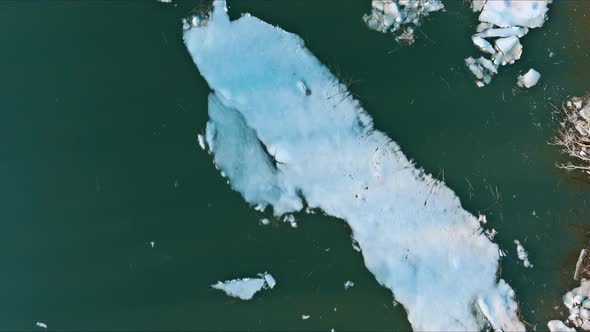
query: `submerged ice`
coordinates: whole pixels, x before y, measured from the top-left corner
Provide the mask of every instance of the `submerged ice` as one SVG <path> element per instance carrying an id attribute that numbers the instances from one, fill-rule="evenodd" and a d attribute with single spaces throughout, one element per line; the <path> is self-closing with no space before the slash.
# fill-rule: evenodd
<path id="1" fill-rule="evenodd" d="M 261 209 L 270 208 L 277 217 L 308 208 L 319 209 L 348 223 L 359 246 L 366 266 L 380 284 L 390 289 L 407 311 L 409 320 L 415 330 L 479 330 L 486 327 L 507 330 L 525 330 L 518 317 L 514 292 L 506 282 L 497 279 L 499 248 L 482 233 L 478 219 L 463 209 L 457 196 L 441 182 L 414 166 L 400 150 L 399 146 L 383 133 L 374 129 L 371 118 L 349 94 L 347 90 L 305 47 L 302 38 L 248 15 L 231 22 L 228 17 L 225 1 L 215 1 L 213 12 L 204 24 L 195 25 L 184 32 L 185 43 L 199 70 L 213 91 L 209 97 L 209 116 L 205 138 L 216 165 L 227 177 L 232 188 L 240 193 L 248 203 Z"/>
<path id="2" fill-rule="evenodd" d="M 499 67 L 511 64 L 520 59 L 523 51 L 519 38 L 527 34 L 530 28 L 537 28 L 543 25 L 547 16 L 548 6 L 553 0 L 505 0 L 501 1 L 491 0 L 472 0 L 472 8 L 474 12 L 480 12 L 479 19 L 480 23 L 477 27 L 477 33 L 472 36 L 473 43 L 481 52 L 490 54 L 489 58 L 482 56 L 478 58 L 470 57 L 465 60 L 466 65 L 476 77 L 476 83 L 480 88 L 490 83 L 492 78 L 498 71 Z M 529 88 L 535 85 L 540 77 L 532 73 L 527 77 L 519 80 L 519 85 Z"/>

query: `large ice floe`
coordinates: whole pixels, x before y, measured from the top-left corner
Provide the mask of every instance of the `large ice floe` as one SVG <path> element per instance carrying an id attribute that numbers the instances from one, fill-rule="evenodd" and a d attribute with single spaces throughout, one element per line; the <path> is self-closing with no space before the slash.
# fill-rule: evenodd
<path id="1" fill-rule="evenodd" d="M 480 23 L 477 27 L 477 33 L 472 36 L 473 43 L 481 52 L 489 54 L 489 58 L 484 56 L 467 58 L 465 62 L 469 69 L 476 76 L 476 83 L 480 88 L 490 83 L 493 77 L 498 71 L 499 67 L 511 64 L 520 59 L 523 51 L 520 38 L 527 34 L 530 28 L 537 28 L 543 25 L 547 17 L 548 6 L 553 0 L 472 0 L 472 8 L 474 12 L 480 12 L 479 19 Z"/>
<path id="2" fill-rule="evenodd" d="M 410 44 L 414 43 L 414 28 L 420 25 L 423 18 L 430 15 L 430 13 L 445 9 L 441 0 L 372 0 L 371 5 L 372 9 L 370 13 L 363 16 L 364 21 L 370 29 L 384 33 L 391 32 L 396 34 L 396 40 Z"/>
<path id="3" fill-rule="evenodd" d="M 209 118 L 206 129 L 206 141 L 216 166 L 228 179 L 231 186 L 251 205 L 272 210 L 276 216 L 303 210 L 305 206 L 323 211 L 348 223 L 360 248 L 367 268 L 381 284 L 392 291 L 396 301 L 404 305 L 414 330 L 478 330 L 488 327 L 512 331 L 525 329 L 520 321 L 514 292 L 506 282 L 497 279 L 499 248 L 484 235 L 477 218 L 463 209 L 457 196 L 441 182 L 413 165 L 390 138 L 373 127 L 372 119 L 347 90 L 305 47 L 301 38 L 246 14 L 234 21 L 229 20 L 225 1 L 214 1 L 213 12 L 190 20 L 192 26 L 184 32 L 184 41 L 200 72 L 213 91 L 209 96 Z"/>
<path id="4" fill-rule="evenodd" d="M 276 285 L 276 281 L 271 274 L 266 272 L 264 273 L 259 273 L 257 278 L 243 278 L 230 280 L 222 282 L 220 281 L 215 284 L 211 285 L 212 288 L 222 290 L 229 296 L 238 298 L 244 300 L 251 300 L 255 294 L 264 288 L 267 289 L 272 289 Z"/>

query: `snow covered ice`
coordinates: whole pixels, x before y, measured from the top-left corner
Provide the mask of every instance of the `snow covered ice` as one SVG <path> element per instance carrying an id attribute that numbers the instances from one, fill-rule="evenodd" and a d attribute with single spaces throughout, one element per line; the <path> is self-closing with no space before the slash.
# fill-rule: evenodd
<path id="1" fill-rule="evenodd" d="M 269 274 L 267 272 L 258 274 L 259 278 L 247 278 L 235 279 L 222 282 L 220 281 L 210 287 L 224 291 L 229 296 L 238 298 L 244 300 L 250 300 L 256 293 L 264 288 L 268 288 L 272 289 L 276 284 L 275 279 Z"/>
<path id="2" fill-rule="evenodd" d="M 205 138 L 216 165 L 228 177 L 230 185 L 250 204 L 263 210 L 270 208 L 277 217 L 311 207 L 348 222 L 360 248 L 367 268 L 383 286 L 389 288 L 407 311 L 409 320 L 415 330 L 479 330 L 490 325 L 497 330 L 525 330 L 518 317 L 514 292 L 506 282 L 496 279 L 500 249 L 481 232 L 478 219 L 463 209 L 457 196 L 441 182 L 413 165 L 390 138 L 373 127 L 371 117 L 326 68 L 305 47 L 302 39 L 249 15 L 230 22 L 225 1 L 215 1 L 213 11 L 206 24 L 200 24 L 183 32 L 185 43 L 199 70 L 213 91 L 209 97 L 209 116 Z M 299 82 L 304 82 L 311 93 L 302 90 Z"/>
<path id="3" fill-rule="evenodd" d="M 530 28 L 537 28 L 543 25 L 547 17 L 548 6 L 553 0 L 505 0 L 501 1 L 491 0 L 472 0 L 472 7 L 474 12 L 480 12 L 479 19 L 480 23 L 477 28 L 477 33 L 472 36 L 473 43 L 480 51 L 490 54 L 490 58 L 482 57 L 478 58 L 468 57 L 465 62 L 470 71 L 476 76 L 476 85 L 482 87 L 490 83 L 492 78 L 498 71 L 499 67 L 511 64 L 520 59 L 523 52 L 523 48 L 520 42 L 520 38 L 527 34 Z M 524 78 L 518 78 L 519 84 L 528 88 L 534 86 L 541 76 L 535 71 Z M 498 38 L 494 41 L 486 39 Z"/>
<path id="4" fill-rule="evenodd" d="M 420 25 L 423 18 L 430 15 L 430 13 L 445 9 L 441 0 L 372 0 L 371 5 L 372 9 L 371 13 L 363 16 L 363 19 L 369 28 L 383 33 L 390 32 L 397 32 L 396 40 L 406 42 L 411 45 L 414 41 L 414 27 Z"/>

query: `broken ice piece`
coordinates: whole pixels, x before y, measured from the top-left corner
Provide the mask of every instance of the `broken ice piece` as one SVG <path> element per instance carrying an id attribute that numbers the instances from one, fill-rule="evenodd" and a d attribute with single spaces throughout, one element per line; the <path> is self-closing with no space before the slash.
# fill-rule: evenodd
<path id="1" fill-rule="evenodd" d="M 350 281 L 346 281 L 344 284 L 345 291 L 346 290 L 347 290 L 352 287 L 354 286 L 354 282 Z"/>
<path id="2" fill-rule="evenodd" d="M 310 318 L 310 315 L 307 315 L 303 314 L 302 316 L 302 320 L 306 320 Z"/>
<path id="3" fill-rule="evenodd" d="M 45 323 L 41 322 L 36 322 L 36 326 L 44 329 L 47 329 L 48 327 Z"/>

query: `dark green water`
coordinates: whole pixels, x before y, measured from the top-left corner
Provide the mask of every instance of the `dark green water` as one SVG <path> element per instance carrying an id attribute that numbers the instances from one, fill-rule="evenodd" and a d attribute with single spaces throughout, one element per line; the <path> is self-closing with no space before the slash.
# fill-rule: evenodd
<path id="1" fill-rule="evenodd" d="M 0 99 L 0 235 L 0 330 L 33 330 L 38 320 L 57 330 L 375 330 L 410 329 L 402 307 L 393 307 L 391 293 L 378 285 L 363 264 L 361 255 L 351 248 L 349 229 L 340 221 L 320 216 L 298 216 L 298 230 L 282 224 L 258 226 L 259 216 L 225 182 L 212 165 L 210 156 L 198 148 L 195 135 L 205 127 L 208 88 L 183 47 L 179 20 L 200 2 L 185 0 L 175 7 L 149 0 L 69 1 L 0 0 L 0 29 L 2 36 Z M 546 320 L 560 318 L 561 295 L 576 284 L 570 277 L 590 223 L 590 184 L 578 174 L 566 174 L 553 166 L 561 158 L 556 148 L 547 144 L 554 132 L 548 97 L 559 103 L 568 95 L 579 95 L 590 88 L 590 2 L 562 0 L 551 6 L 550 19 L 542 29 L 534 29 L 523 39 L 524 57 L 514 65 L 503 69 L 490 86 L 478 90 L 463 65 L 463 58 L 476 53 L 469 40 L 477 21 L 463 1 L 446 1 L 447 10 L 425 23 L 416 45 L 401 49 L 392 37 L 367 30 L 359 18 L 369 10 L 369 1 L 288 1 L 246 0 L 229 2 L 232 16 L 246 11 L 303 37 L 309 49 L 334 71 L 358 81 L 350 87 L 375 120 L 377 127 L 390 135 L 421 166 L 442 178 L 457 192 L 468 211 L 486 213 L 491 226 L 500 231 L 496 241 L 510 254 L 502 262 L 502 276 L 515 288 L 525 320 L 544 330 Z M 260 293 L 250 303 L 234 300 L 208 286 L 219 280 L 251 275 L 268 270 L 279 280 L 275 290 Z M 540 85 L 528 91 L 514 90 L 516 75 L 532 66 L 544 74 Z M 535 268 L 526 270 L 516 261 L 514 238 L 521 239 Z M 344 292 L 344 281 L 353 280 L 357 286 Z M 549 59 L 547 49 L 553 50 L 557 56 Z M 301 321 L 302 313 L 312 317 Z"/>

